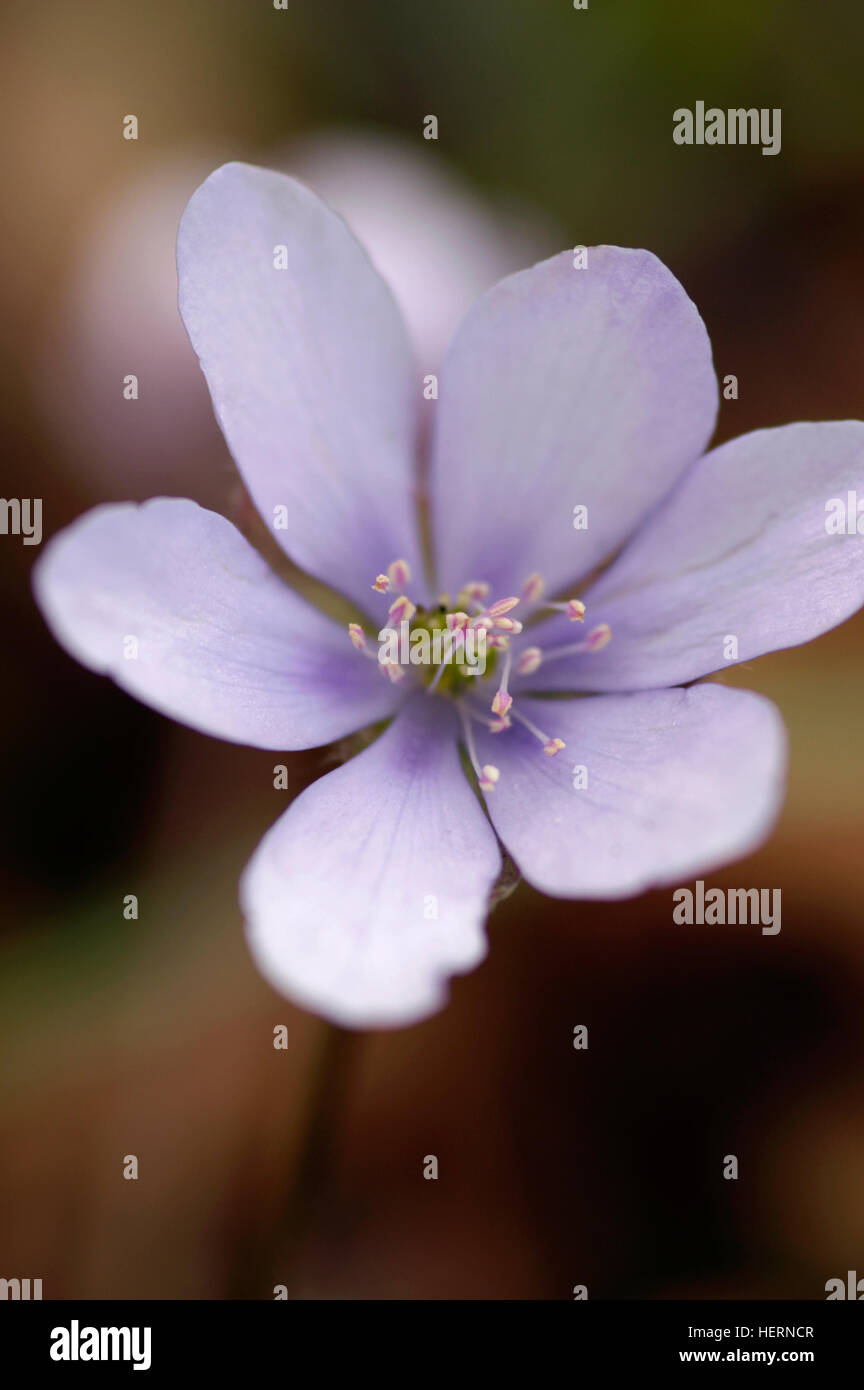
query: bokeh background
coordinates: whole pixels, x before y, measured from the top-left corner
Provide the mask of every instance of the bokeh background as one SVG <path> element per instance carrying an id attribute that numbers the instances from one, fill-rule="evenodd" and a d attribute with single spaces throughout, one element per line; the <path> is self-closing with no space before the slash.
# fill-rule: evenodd
<path id="1" fill-rule="evenodd" d="M 38 551 L 2 536 L 2 936 L 0 940 L 0 1274 L 43 1278 L 45 1297 L 266 1298 L 283 1282 L 294 1297 L 563 1299 L 581 1282 L 593 1298 L 824 1297 L 825 1280 L 864 1268 L 864 936 L 860 895 L 864 878 L 864 618 L 810 645 L 723 674 L 776 700 L 788 721 L 792 751 L 788 803 L 770 844 L 709 882 L 783 889 L 783 932 L 673 927 L 667 891 L 620 904 L 550 903 L 523 885 L 491 917 L 489 961 L 454 987 L 447 1011 L 413 1030 L 340 1038 L 268 989 L 248 960 L 236 898 L 236 878 L 265 827 L 328 764 L 322 751 L 292 757 L 290 791 L 273 790 L 273 754 L 221 744 L 171 724 L 77 666 L 53 644 L 30 599 L 29 569 Z M 3 495 L 43 498 L 45 538 L 98 501 L 169 492 L 236 515 L 244 500 L 174 308 L 173 237 L 181 208 L 198 181 L 227 157 L 298 171 L 354 219 L 407 305 L 424 360 L 432 364 L 465 300 L 507 271 L 569 245 L 604 241 L 651 248 L 670 265 L 703 310 L 720 372 L 739 376 L 740 399 L 722 404 L 717 439 L 790 420 L 864 416 L 864 12 L 858 0 L 597 0 L 577 13 L 568 0 L 292 1 L 280 12 L 267 0 L 48 0 L 6 4 L 0 10 L 0 127 L 5 155 L 4 235 L 0 263 Z M 673 145 L 672 110 L 706 104 L 782 108 L 783 153 Z M 141 400 L 122 402 L 120 378 L 139 374 Z M 740 1180 L 722 1180 L 725 1153 L 739 1155 Z M 123 1155 L 139 1156 L 139 1181 L 123 1181 Z M 421 139 L 425 114 L 439 116 L 439 141 Z M 439 1181 L 422 1180 L 424 1155 L 438 1155 Z M 122 918 L 125 894 L 139 895 L 140 920 Z M 138 115 L 138 142 L 122 139 L 123 116 Z M 578 1023 L 590 1027 L 588 1052 L 571 1048 Z M 287 1025 L 289 1049 L 272 1048 L 275 1025 Z"/>

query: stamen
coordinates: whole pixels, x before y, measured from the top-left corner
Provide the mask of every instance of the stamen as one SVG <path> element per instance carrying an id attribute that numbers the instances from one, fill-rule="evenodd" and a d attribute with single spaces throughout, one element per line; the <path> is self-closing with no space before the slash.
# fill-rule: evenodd
<path id="1" fill-rule="evenodd" d="M 348 624 L 349 636 L 353 646 L 364 657 L 378 664 L 378 657 L 377 653 L 368 647 L 366 641 L 366 636 L 359 624 L 355 623 Z"/>
<path id="2" fill-rule="evenodd" d="M 486 581 L 471 581 L 463 587 L 459 594 L 457 601 L 460 605 L 472 603 L 478 603 L 487 597 L 491 586 Z"/>
<path id="3" fill-rule="evenodd" d="M 460 702 L 457 706 L 464 734 L 466 749 L 472 766 L 477 777 L 480 789 L 485 793 L 492 792 L 500 777 L 500 770 L 493 765 L 488 764 L 481 766 L 477 755 L 473 733 L 465 706 Z"/>
<path id="4" fill-rule="evenodd" d="M 496 601 L 495 603 L 488 607 L 484 616 L 490 617 L 497 620 L 500 617 L 509 612 L 519 604 L 520 600 L 517 596 Z"/>
<path id="5" fill-rule="evenodd" d="M 467 704 L 464 707 L 470 717 L 487 728 L 491 733 L 496 734 L 500 733 L 512 726 L 512 722 L 508 716 L 497 718 L 492 718 Z"/>
<path id="6" fill-rule="evenodd" d="M 612 639 L 611 627 L 605 622 L 592 629 L 583 641 L 561 647 L 546 650 L 544 654 L 544 662 L 579 653 L 586 653 L 593 654 L 603 649 Z"/>
<path id="7" fill-rule="evenodd" d="M 409 621 L 416 615 L 416 607 L 406 595 L 402 595 L 390 605 L 388 612 L 388 616 L 393 620 L 394 624 L 404 621 Z"/>
<path id="8" fill-rule="evenodd" d="M 533 674 L 541 665 L 543 654 L 539 647 L 533 646 L 522 650 L 517 660 L 516 669 L 516 674 L 522 676 Z"/>
<path id="9" fill-rule="evenodd" d="M 433 679 L 426 691 L 427 695 L 434 694 L 452 654 L 456 641 L 464 642 L 464 634 L 461 628 L 449 628 L 445 634 L 446 649 L 442 643 L 441 661 Z"/>
<path id="10" fill-rule="evenodd" d="M 388 624 L 401 629 L 400 653 L 408 664 L 402 646 L 406 632 L 417 617 L 419 646 L 412 643 L 411 657 L 437 668 L 424 674 L 427 695 L 441 690 L 450 695 L 464 695 L 468 676 L 491 675 L 470 660 L 469 641 L 477 632 L 494 655 L 492 666 L 502 673 L 491 703 L 491 717 L 470 711 L 471 718 L 479 719 L 491 733 L 500 733 L 511 727 L 511 712 L 543 745 L 544 752 L 551 758 L 565 746 L 560 738 L 545 735 L 522 714 L 513 711 L 513 697 L 509 689 L 510 676 L 530 677 L 542 664 L 571 654 L 601 651 L 611 639 L 611 629 L 605 622 L 594 627 L 582 642 L 544 649 L 533 645 L 514 651 L 510 640 L 524 631 L 524 622 L 508 615 L 521 603 L 562 613 L 572 622 L 583 622 L 587 606 L 579 599 L 543 602 L 546 584 L 540 571 L 531 572 L 522 585 L 520 598 L 512 595 L 489 602 L 490 584 L 485 581 L 470 581 L 461 589 L 451 612 L 449 594 L 441 594 L 434 608 L 417 607 L 405 590 L 412 580 L 409 562 L 399 557 L 388 566 L 386 573 L 378 574 L 372 588 L 381 594 L 394 594 L 388 610 Z M 347 628 L 353 647 L 367 658 L 378 661 L 390 682 L 401 682 L 409 672 L 392 655 L 383 661 L 371 650 L 361 623 L 350 623 Z M 475 759 L 475 771 L 484 790 L 491 790 L 499 778 L 497 768 L 481 768 Z M 455 662 L 456 667 L 444 682 L 445 673 Z"/>
<path id="11" fill-rule="evenodd" d="M 611 640 L 612 634 L 611 629 L 608 624 L 604 623 L 594 628 L 588 635 L 586 642 L 587 649 L 592 653 L 603 649 Z"/>
<path id="12" fill-rule="evenodd" d="M 470 625 L 470 619 L 467 613 L 457 611 L 445 615 L 445 621 L 447 632 L 445 638 L 447 642 L 446 651 L 442 646 L 442 663 L 449 661 L 454 651 L 465 649 L 465 634 Z"/>
<path id="13" fill-rule="evenodd" d="M 512 717 L 527 728 L 531 734 L 543 744 L 543 752 L 549 756 L 554 756 L 567 745 L 559 738 L 553 738 L 546 734 L 523 713 L 514 709 Z"/>
<path id="14" fill-rule="evenodd" d="M 522 601 L 529 604 L 538 602 L 542 596 L 545 590 L 545 583 L 539 572 L 533 572 L 526 580 L 523 586 L 522 593 Z"/>
<path id="15" fill-rule="evenodd" d="M 399 593 L 403 593 L 411 578 L 410 565 L 403 559 L 397 559 L 388 566 L 388 578 L 394 590 Z"/>
<path id="16" fill-rule="evenodd" d="M 559 611 L 564 613 L 570 621 L 583 621 L 586 608 L 585 604 L 581 601 L 577 599 L 571 599 L 565 602 L 548 602 L 542 605 L 543 609 Z"/>
<path id="17" fill-rule="evenodd" d="M 513 700 L 508 690 L 508 685 L 512 662 L 512 653 L 509 649 L 505 655 L 502 675 L 499 687 L 493 699 L 491 707 L 492 713 L 502 718 L 507 716 L 513 704 Z"/>

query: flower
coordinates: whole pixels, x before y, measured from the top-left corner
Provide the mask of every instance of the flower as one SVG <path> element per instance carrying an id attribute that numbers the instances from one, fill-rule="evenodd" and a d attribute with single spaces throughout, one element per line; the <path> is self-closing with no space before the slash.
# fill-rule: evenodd
<path id="1" fill-rule="evenodd" d="M 735 662 L 806 641 L 842 621 L 864 602 L 864 563 L 858 538 L 828 534 L 825 503 L 864 486 L 864 424 L 801 424 L 754 432 L 705 454 L 719 404 L 709 342 L 699 314 L 671 273 L 649 252 L 609 247 L 555 257 L 500 282 L 479 301 L 460 327 L 441 372 L 439 399 L 426 400 L 396 303 L 345 224 L 306 188 L 283 175 L 233 163 L 214 172 L 190 199 L 177 242 L 181 312 L 209 385 L 218 420 L 258 510 L 291 560 L 358 606 L 348 632 L 292 591 L 227 520 L 182 498 L 98 507 L 52 540 L 35 568 L 35 595 L 56 637 L 76 657 L 167 715 L 221 738 L 277 750 L 319 746 L 369 725 L 391 721 L 366 749 L 306 789 L 265 835 L 243 874 L 240 893 L 253 958 L 277 989 L 345 1026 L 404 1026 L 440 1008 L 449 976 L 473 968 L 485 953 L 484 915 L 507 847 L 527 881 L 556 897 L 617 898 L 675 882 L 750 851 L 769 830 L 781 800 L 786 746 L 780 715 L 763 697 L 698 679 Z M 394 604 L 408 632 L 438 633 L 442 660 L 435 667 L 378 661 L 374 639 Z M 416 501 L 415 449 L 420 411 L 435 411 L 427 481 L 435 584 L 427 580 Z M 487 633 L 485 672 L 471 675 L 461 658 L 469 628 Z"/>

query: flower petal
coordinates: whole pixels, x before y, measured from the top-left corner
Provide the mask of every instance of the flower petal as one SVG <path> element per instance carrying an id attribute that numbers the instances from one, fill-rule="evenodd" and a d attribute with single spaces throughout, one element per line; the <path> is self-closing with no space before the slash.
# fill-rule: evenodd
<path id="1" fill-rule="evenodd" d="M 694 306 L 670 272 L 649 252 L 602 246 L 588 251 L 588 269 L 575 269 L 570 251 L 500 282 L 469 313 L 446 359 L 441 382 L 431 483 L 438 578 L 443 589 L 459 588 L 467 578 L 490 581 L 497 592 L 509 591 L 537 569 L 542 570 L 550 592 L 591 571 L 615 549 L 705 447 L 716 419 L 717 389 L 706 330 Z M 574 529 L 575 506 L 588 507 L 588 529 Z"/>
<path id="2" fill-rule="evenodd" d="M 51 540 L 34 568 L 35 596 L 55 637 L 74 657 L 95 671 L 110 675 L 120 686 L 160 712 L 205 733 L 231 741 L 272 749 L 301 749 L 323 744 L 392 713 L 398 699 L 376 666 L 353 650 L 346 632 L 294 594 L 225 518 L 184 499 L 155 499 L 144 504 L 110 504 L 94 509 Z"/>
<path id="3" fill-rule="evenodd" d="M 517 709 L 565 741 L 566 751 L 546 759 L 536 741 L 516 725 L 504 735 L 482 737 L 483 755 L 500 768 L 500 779 L 486 800 L 494 826 L 529 883 L 555 897 L 624 898 L 721 865 L 751 851 L 768 832 L 782 800 L 785 736 L 779 713 L 770 702 L 750 692 L 705 683 L 696 687 L 562 701 L 519 700 Z M 587 786 L 577 788 L 577 768 L 587 770 Z"/>
<path id="4" fill-rule="evenodd" d="M 207 379 L 219 423 L 259 511 L 293 561 L 311 573 L 364 603 L 375 576 L 397 557 L 407 558 L 420 582 L 422 575 L 414 503 L 414 443 L 421 380 L 414 370 L 407 331 L 391 292 L 343 221 L 307 189 L 285 175 L 233 162 L 215 171 L 192 196 L 181 222 L 178 240 L 179 308 Z"/>
<path id="5" fill-rule="evenodd" d="M 690 681 L 722 667 L 805 642 L 844 621 L 864 603 L 864 541 L 859 535 L 829 534 L 826 528 L 827 504 L 855 489 L 864 503 L 864 424 L 856 422 L 804 423 L 753 432 L 725 444 L 697 462 L 642 531 L 588 593 L 586 626 L 607 622 L 613 639 L 601 652 L 550 659 L 555 639 L 566 640 L 562 624 L 534 629 L 532 639 L 551 648 L 530 686 L 539 690 L 635 690 Z"/>
<path id="6" fill-rule="evenodd" d="M 303 792 L 262 840 L 241 881 L 241 900 L 247 920 L 250 949 L 261 971 L 276 989 L 339 1024 L 354 1027 L 398 1026 L 412 1023 L 440 1008 L 446 996 L 445 977 L 472 969 L 486 953 L 484 925 L 489 893 L 501 866 L 496 838 L 460 766 L 454 715 L 444 702 L 418 695 L 408 702 L 397 719 L 371 747 Z"/>

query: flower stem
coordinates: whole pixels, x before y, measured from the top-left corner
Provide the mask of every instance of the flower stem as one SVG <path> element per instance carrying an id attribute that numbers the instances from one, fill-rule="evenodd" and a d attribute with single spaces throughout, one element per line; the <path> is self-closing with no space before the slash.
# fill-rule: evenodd
<path id="1" fill-rule="evenodd" d="M 279 1284 L 286 1286 L 289 1298 L 301 1296 L 299 1289 L 300 1273 L 306 1246 L 319 1223 L 330 1195 L 335 1162 L 338 1121 L 351 1077 L 352 1063 L 361 1034 L 324 1023 L 322 1038 L 309 1080 L 305 1127 L 301 1138 L 293 1175 L 286 1185 L 284 1196 L 252 1262 L 251 1280 L 238 1270 L 240 1281 L 234 1297 L 272 1298 L 272 1289 Z"/>

